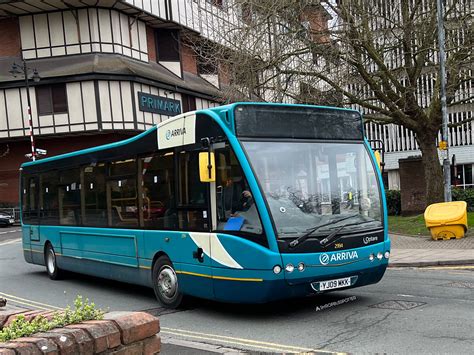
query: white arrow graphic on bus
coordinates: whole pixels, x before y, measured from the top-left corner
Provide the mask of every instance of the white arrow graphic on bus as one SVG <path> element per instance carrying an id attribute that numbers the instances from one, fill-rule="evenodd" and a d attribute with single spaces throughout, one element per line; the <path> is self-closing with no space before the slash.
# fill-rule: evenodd
<path id="1" fill-rule="evenodd" d="M 216 234 L 211 233 L 203 233 L 189 232 L 189 234 L 192 239 L 197 246 L 203 249 L 204 254 L 205 254 L 210 258 L 219 263 L 230 268 L 243 269 L 241 265 L 236 262 L 223 246 L 218 238 Z"/>

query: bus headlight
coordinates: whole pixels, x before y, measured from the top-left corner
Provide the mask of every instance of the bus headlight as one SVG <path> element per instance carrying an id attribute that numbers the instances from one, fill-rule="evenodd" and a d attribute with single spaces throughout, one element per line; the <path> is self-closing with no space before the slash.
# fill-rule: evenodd
<path id="1" fill-rule="evenodd" d="M 390 255 L 390 253 L 391 252 L 387 251 L 384 253 L 384 257 L 387 259 L 389 259 Z"/>
<path id="2" fill-rule="evenodd" d="M 297 267 L 298 271 L 302 272 L 303 270 L 304 272 L 305 266 L 303 262 L 302 262 L 300 262 Z"/>
<path id="3" fill-rule="evenodd" d="M 369 260 L 372 261 L 373 261 L 375 257 L 373 253 L 372 252 L 369 256 Z"/>
<path id="4" fill-rule="evenodd" d="M 294 267 L 293 264 L 290 263 L 286 265 L 285 269 L 288 273 L 292 273 L 294 271 Z"/>
<path id="5" fill-rule="evenodd" d="M 377 255 L 377 259 L 382 260 L 383 256 L 382 252 L 378 252 Z"/>
<path id="6" fill-rule="evenodd" d="M 281 266 L 277 265 L 276 264 L 273 268 L 273 272 L 276 274 L 279 274 L 282 270 Z"/>

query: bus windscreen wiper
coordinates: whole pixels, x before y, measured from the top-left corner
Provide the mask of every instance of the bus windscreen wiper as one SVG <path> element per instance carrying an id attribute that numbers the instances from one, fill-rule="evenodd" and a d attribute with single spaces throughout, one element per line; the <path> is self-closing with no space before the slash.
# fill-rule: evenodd
<path id="1" fill-rule="evenodd" d="M 324 224 L 318 225 L 315 227 L 309 229 L 308 232 L 301 236 L 295 239 L 289 243 L 289 247 L 292 248 L 296 247 L 298 245 L 303 242 L 307 239 L 315 232 L 321 228 L 326 226 L 346 220 L 352 218 L 356 216 L 361 216 L 358 214 L 352 214 L 342 218 L 330 220 L 330 221 Z"/>
<path id="2" fill-rule="evenodd" d="M 344 236 L 338 234 L 345 228 L 349 226 L 358 225 L 375 222 L 377 220 L 368 220 L 357 223 L 353 223 L 344 225 L 336 229 L 323 239 L 320 240 L 320 245 L 323 247 L 327 247 L 335 242 Z"/>

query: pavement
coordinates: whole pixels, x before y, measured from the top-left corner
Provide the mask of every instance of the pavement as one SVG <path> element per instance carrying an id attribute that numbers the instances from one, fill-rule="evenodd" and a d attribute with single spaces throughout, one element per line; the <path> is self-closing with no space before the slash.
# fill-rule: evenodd
<path id="1" fill-rule="evenodd" d="M 467 234 L 464 238 L 458 239 L 434 241 L 430 236 L 408 236 L 390 233 L 391 245 L 391 253 L 389 267 L 412 267 L 462 265 L 474 265 L 474 233 Z"/>

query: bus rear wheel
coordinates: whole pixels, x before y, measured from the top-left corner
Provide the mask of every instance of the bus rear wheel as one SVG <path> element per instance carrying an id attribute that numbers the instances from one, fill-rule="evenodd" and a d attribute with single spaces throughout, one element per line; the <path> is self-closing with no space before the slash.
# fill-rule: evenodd
<path id="1" fill-rule="evenodd" d="M 45 256 L 44 254 L 46 268 L 49 278 L 53 280 L 59 280 L 62 274 L 60 269 L 58 268 L 57 263 L 56 255 L 54 251 L 54 249 L 50 243 L 48 243 L 45 248 Z"/>
<path id="2" fill-rule="evenodd" d="M 152 273 L 153 281 L 153 288 L 156 296 L 159 302 L 163 307 L 172 309 L 176 308 L 181 304 L 183 296 L 179 290 L 178 279 L 171 261 L 167 256 L 163 255 L 158 258 L 154 264 Z"/>

